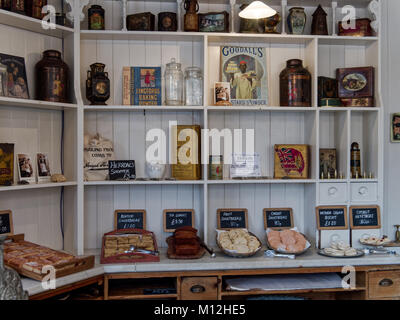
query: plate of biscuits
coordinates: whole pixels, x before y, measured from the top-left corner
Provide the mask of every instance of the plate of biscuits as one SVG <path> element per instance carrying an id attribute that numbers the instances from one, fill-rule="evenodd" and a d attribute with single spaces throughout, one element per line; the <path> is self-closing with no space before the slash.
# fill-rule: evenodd
<path id="1" fill-rule="evenodd" d="M 266 231 L 267 235 L 266 239 L 268 248 L 273 250 L 278 253 L 300 255 L 304 253 L 311 247 L 311 243 L 304 234 L 298 232 L 297 228 L 290 229 L 278 230 L 267 229 Z"/>
<path id="2" fill-rule="evenodd" d="M 217 229 L 217 244 L 222 251 L 227 255 L 233 257 L 249 257 L 255 255 L 261 248 L 261 242 L 254 234 L 250 232 L 246 229 L 239 229 L 221 230 Z"/>
<path id="3" fill-rule="evenodd" d="M 323 256 L 335 258 L 356 258 L 364 256 L 364 251 L 355 248 L 349 247 L 351 246 L 343 241 L 333 241 L 328 248 L 321 249 L 317 251 L 318 254 Z"/>

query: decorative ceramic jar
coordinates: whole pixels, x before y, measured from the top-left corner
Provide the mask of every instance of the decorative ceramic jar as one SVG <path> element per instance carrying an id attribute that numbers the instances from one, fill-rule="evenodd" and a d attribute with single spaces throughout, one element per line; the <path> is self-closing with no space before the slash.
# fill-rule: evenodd
<path id="1" fill-rule="evenodd" d="M 99 5 L 92 5 L 88 10 L 88 29 L 91 30 L 105 30 L 105 10 Z"/>
<path id="2" fill-rule="evenodd" d="M 190 67 L 185 69 L 185 104 L 188 106 L 203 106 L 203 79 L 202 70 L 197 67 Z"/>
<path id="3" fill-rule="evenodd" d="M 106 101 L 110 98 L 110 81 L 108 77 L 108 73 L 105 70 L 105 64 L 99 63 L 95 63 L 90 66 L 91 70 L 87 71 L 86 91 L 86 95 L 87 99 L 91 102 L 91 105 L 106 105 Z"/>
<path id="4" fill-rule="evenodd" d="M 196 32 L 199 31 L 199 27 L 198 16 L 197 12 L 199 11 L 199 5 L 197 1 L 198 0 L 185 0 L 184 5 L 184 9 L 186 10 L 186 14 L 184 16 L 184 31 L 192 32 Z"/>
<path id="5" fill-rule="evenodd" d="M 287 18 L 288 27 L 290 35 L 291 34 L 299 35 L 303 34 L 306 23 L 306 14 L 303 7 L 294 7 L 289 10 L 289 14 Z"/>
<path id="6" fill-rule="evenodd" d="M 7 66 L 4 65 L 0 63 L 0 96 L 7 96 L 7 85 L 8 81 Z"/>
<path id="7" fill-rule="evenodd" d="M 311 29 L 311 34 L 314 35 L 328 35 L 327 18 L 327 14 L 320 5 L 319 5 L 316 10 L 312 15 L 313 17 Z"/>
<path id="8" fill-rule="evenodd" d="M 280 77 L 280 106 L 306 107 L 311 107 L 311 75 L 309 71 L 302 66 L 302 60 L 298 59 L 292 59 L 287 61 L 287 67 L 281 72 Z"/>
<path id="9" fill-rule="evenodd" d="M 183 73 L 181 69 L 181 64 L 176 62 L 176 61 L 173 57 L 168 65 L 167 63 L 164 77 L 165 79 L 165 91 L 166 105 L 173 106 L 179 106 L 183 105 L 184 101 L 183 97 L 184 93 L 183 87 L 184 85 L 184 78 Z"/>
<path id="10" fill-rule="evenodd" d="M 69 102 L 68 86 L 69 74 L 69 69 L 66 63 L 61 58 L 61 52 L 54 50 L 48 50 L 44 51 L 42 60 L 37 63 L 35 68 L 36 70 L 36 99 L 40 100 L 65 103 Z"/>
<path id="11" fill-rule="evenodd" d="M 161 179 L 163 178 L 165 173 L 166 165 L 156 161 L 149 161 L 151 162 L 146 162 L 146 172 L 150 179 Z"/>
<path id="12" fill-rule="evenodd" d="M 28 300 L 28 292 L 23 290 L 22 283 L 20 277 L 16 271 L 10 268 L 5 267 L 4 265 L 3 248 L 3 244 L 7 238 L 7 236 L 3 235 L 0 238 L 0 300 Z"/>

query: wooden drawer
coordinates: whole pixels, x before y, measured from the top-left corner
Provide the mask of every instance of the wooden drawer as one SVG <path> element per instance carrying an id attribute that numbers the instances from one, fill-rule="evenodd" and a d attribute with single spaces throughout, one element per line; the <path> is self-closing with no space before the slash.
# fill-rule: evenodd
<path id="1" fill-rule="evenodd" d="M 342 204 L 347 202 L 347 184 L 345 183 L 320 183 L 320 203 L 323 204 Z"/>
<path id="2" fill-rule="evenodd" d="M 368 291 L 368 295 L 370 299 L 386 298 L 400 298 L 400 269 L 395 271 L 378 271 L 370 272 L 368 278 L 369 287 Z"/>
<path id="3" fill-rule="evenodd" d="M 183 277 L 181 281 L 181 300 L 217 300 L 218 296 L 218 277 Z"/>
<path id="4" fill-rule="evenodd" d="M 377 183 L 352 183 L 351 186 L 351 200 L 355 202 L 370 202 L 377 201 L 378 199 Z"/>

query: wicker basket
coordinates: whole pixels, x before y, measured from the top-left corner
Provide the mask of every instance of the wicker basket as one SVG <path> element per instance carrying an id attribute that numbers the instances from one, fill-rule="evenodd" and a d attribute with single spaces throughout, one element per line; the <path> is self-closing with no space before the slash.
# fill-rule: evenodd
<path id="1" fill-rule="evenodd" d="M 300 252 L 291 252 L 285 251 L 278 249 L 273 248 L 270 244 L 268 240 L 268 235 L 266 235 L 266 241 L 267 247 L 271 250 L 273 250 L 277 252 L 277 253 L 286 254 L 290 254 L 298 256 L 303 254 L 311 248 L 311 242 L 307 237 L 307 236 L 302 233 L 300 233 L 306 240 L 310 245 L 309 247 Z"/>
<path id="2" fill-rule="evenodd" d="M 255 251 L 250 253 L 241 253 L 233 252 L 222 247 L 220 243 L 219 244 L 218 233 L 217 231 L 216 239 L 216 243 L 223 253 L 229 256 L 237 258 L 245 258 L 250 257 L 254 255 L 261 250 L 262 245 L 260 240 L 257 236 L 252 233 L 248 231 L 248 233 L 252 236 L 254 236 L 258 240 L 260 244 L 259 248 Z"/>

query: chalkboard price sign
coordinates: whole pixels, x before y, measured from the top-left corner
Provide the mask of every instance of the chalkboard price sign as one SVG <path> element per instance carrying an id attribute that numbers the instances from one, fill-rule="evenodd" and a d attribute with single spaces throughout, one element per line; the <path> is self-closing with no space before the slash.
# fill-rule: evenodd
<path id="1" fill-rule="evenodd" d="M 343 230 L 348 229 L 347 210 L 347 206 L 321 206 L 316 208 L 316 212 L 317 226 L 318 230 Z"/>
<path id="2" fill-rule="evenodd" d="M 381 227 L 380 214 L 380 206 L 350 206 L 351 217 L 350 221 L 351 225 L 351 229 L 378 229 Z"/>
<path id="3" fill-rule="evenodd" d="M 164 224 L 164 231 L 167 232 L 173 232 L 178 228 L 187 226 L 194 227 L 194 210 L 190 209 L 167 209 L 169 210 L 164 210 L 163 216 Z"/>
<path id="4" fill-rule="evenodd" d="M 146 228 L 146 210 L 116 210 L 114 213 L 114 226 L 116 230 L 125 229 L 140 229 L 145 230 Z"/>
<path id="5" fill-rule="evenodd" d="M 293 212 L 291 208 L 267 208 L 263 210 L 264 214 L 264 228 L 266 229 L 270 228 L 271 229 L 288 229 L 293 228 Z"/>
<path id="6" fill-rule="evenodd" d="M 248 227 L 248 210 L 246 209 L 218 209 L 217 212 L 217 225 L 218 229 L 228 229 L 243 228 L 247 229 Z"/>
<path id="7" fill-rule="evenodd" d="M 128 160 L 124 161 L 120 160 L 112 160 L 114 161 L 109 161 L 109 176 L 110 180 L 134 180 L 136 177 L 135 161 L 133 160 Z"/>
<path id="8" fill-rule="evenodd" d="M 0 234 L 5 235 L 12 235 L 13 233 L 13 227 L 12 212 L 9 210 L 5 211 L 0 211 Z"/>

